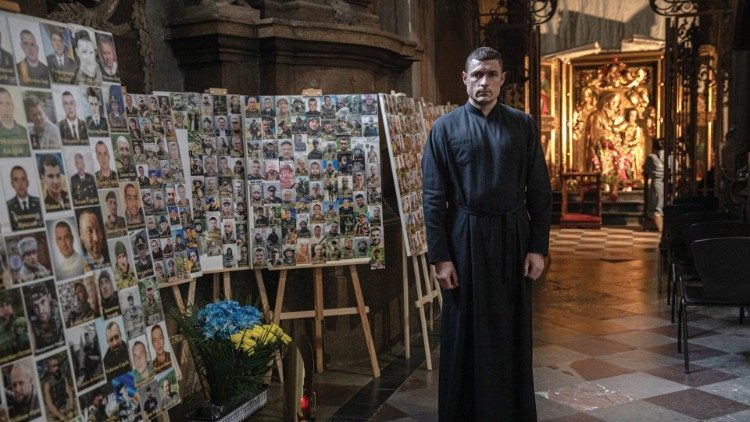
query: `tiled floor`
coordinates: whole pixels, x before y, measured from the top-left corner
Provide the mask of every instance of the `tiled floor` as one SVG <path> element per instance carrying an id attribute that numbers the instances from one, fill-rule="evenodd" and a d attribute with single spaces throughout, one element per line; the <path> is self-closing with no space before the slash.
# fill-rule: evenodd
<path id="1" fill-rule="evenodd" d="M 750 324 L 739 325 L 737 309 L 697 308 L 689 314 L 690 330 L 691 374 L 683 374 L 682 355 L 676 351 L 676 326 L 669 322 L 669 309 L 664 299 L 657 296 L 656 269 L 657 235 L 621 229 L 605 229 L 600 231 L 554 230 L 552 235 L 551 266 L 544 278 L 535 284 L 534 307 L 534 371 L 539 420 L 548 421 L 750 421 Z M 370 370 L 367 362 L 340 368 L 332 368 L 316 378 L 319 401 L 318 420 L 436 421 L 438 369 L 427 372 L 416 340 L 411 361 L 406 361 L 397 351 L 381 356 L 382 379 L 374 380 L 368 376 Z M 439 350 L 434 350 L 433 359 L 437 362 Z M 440 344 L 436 336 L 431 344 Z"/>

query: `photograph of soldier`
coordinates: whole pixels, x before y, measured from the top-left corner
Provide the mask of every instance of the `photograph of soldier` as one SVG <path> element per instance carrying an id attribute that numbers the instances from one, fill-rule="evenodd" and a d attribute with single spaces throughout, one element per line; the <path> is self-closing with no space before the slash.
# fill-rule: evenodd
<path id="1" fill-rule="evenodd" d="M 108 240 L 109 248 L 112 253 L 112 258 L 115 281 L 118 290 L 133 286 L 137 283 L 135 273 L 132 262 L 132 254 L 130 250 L 130 240 L 126 237 L 114 239 Z"/>
<path id="2" fill-rule="evenodd" d="M 355 254 L 356 258 L 367 258 L 369 255 L 369 238 L 365 237 L 358 237 L 355 239 L 356 245 Z"/>
<path id="3" fill-rule="evenodd" d="M 138 286 L 133 286 L 126 289 L 122 289 L 118 291 L 118 295 L 124 323 L 125 331 L 127 334 L 127 338 L 132 338 L 144 334 L 145 324 L 143 310 L 141 303 L 140 295 Z"/>
<path id="4" fill-rule="evenodd" d="M 122 317 L 116 317 L 109 320 L 98 320 L 97 327 L 98 333 L 100 337 L 100 348 L 104 351 L 103 358 L 104 368 L 107 378 L 110 382 L 115 378 L 131 370 L 126 340 L 124 333 Z"/>
<path id="5" fill-rule="evenodd" d="M 155 287 L 152 282 L 147 280 L 139 285 L 141 296 L 141 301 L 143 308 L 144 318 L 147 325 L 152 325 L 162 320 L 163 320 L 162 304 L 159 292 Z"/>
<path id="6" fill-rule="evenodd" d="M 119 181 L 132 181 L 136 180 L 137 176 L 135 165 L 132 156 L 130 141 L 126 134 L 111 135 L 112 146 L 114 153 L 117 173 Z"/>
<path id="7" fill-rule="evenodd" d="M 36 367 L 41 385 L 42 396 L 48 420 L 57 421 L 66 421 L 70 420 L 76 416 L 77 410 L 74 395 L 74 389 L 70 364 L 67 353 L 63 351 L 36 362 Z"/>
<path id="8" fill-rule="evenodd" d="M 71 356 L 78 392 L 85 389 L 104 380 L 104 376 L 101 353 L 101 349 L 96 327 L 97 323 L 101 323 L 101 318 L 97 320 L 66 330 L 66 336 Z"/>
<path id="9" fill-rule="evenodd" d="M 90 172 L 93 167 L 89 150 L 86 148 L 71 148 L 66 148 L 66 167 L 70 175 L 70 190 L 74 208 L 76 207 L 99 204 L 99 199 L 97 193 L 96 180 L 93 174 Z"/>
<path id="10" fill-rule="evenodd" d="M 94 137 L 103 136 L 107 136 L 109 133 L 109 126 L 105 116 L 105 106 L 103 102 L 103 96 L 100 88 L 88 87 L 82 93 L 85 97 L 86 101 L 85 105 L 86 125 L 89 135 Z"/>
<path id="11" fill-rule="evenodd" d="M 119 190 L 99 190 L 99 195 L 102 205 L 104 213 L 104 227 L 107 238 L 113 238 L 123 236 L 127 233 L 127 229 L 125 219 L 123 216 L 124 211 L 123 202 L 120 197 L 121 193 Z"/>
<path id="12" fill-rule="evenodd" d="M 30 141 L 33 149 L 60 149 L 62 146 L 59 128 L 50 120 L 55 120 L 54 110 L 54 106 L 51 93 L 47 92 L 25 91 L 23 102 Z"/>
<path id="13" fill-rule="evenodd" d="M 7 213 L 11 229 L 16 231 L 42 227 L 43 223 L 38 180 L 35 176 L 31 180 L 26 169 L 32 169 L 36 167 L 33 159 L 2 159 L 0 163 L 0 169 L 8 169 L 3 171 L 2 186 L 6 196 Z"/>
<path id="14" fill-rule="evenodd" d="M 11 157 L 28 156 L 30 151 L 29 144 L 27 137 L 27 130 L 21 122 L 25 122 L 23 106 L 20 93 L 16 87 L 0 87 L 0 156 L 7 157 Z"/>
<path id="15" fill-rule="evenodd" d="M 32 344 L 36 355 L 64 344 L 63 326 L 53 279 L 22 287 L 26 307 L 26 311 L 31 325 L 32 339 Z"/>
<path id="16" fill-rule="evenodd" d="M 102 81 L 102 72 L 97 62 L 97 53 L 95 48 L 94 39 L 92 32 L 86 29 L 78 29 L 74 35 L 74 46 L 75 54 L 78 64 L 74 83 L 81 85 L 89 85 L 94 86 L 101 85 Z"/>
<path id="17" fill-rule="evenodd" d="M 119 82 L 120 80 L 118 72 L 118 62 L 113 38 L 111 35 L 102 33 L 96 33 L 96 40 L 99 52 L 101 73 L 104 81 L 111 82 Z"/>
<path id="18" fill-rule="evenodd" d="M 180 402 L 179 385 L 176 378 L 175 371 L 169 371 L 168 373 L 157 376 L 157 384 L 159 387 L 159 391 L 162 410 L 166 410 L 176 405 Z"/>
<path id="19" fill-rule="evenodd" d="M 171 367 L 171 353 L 172 349 L 164 327 L 165 323 L 162 321 L 147 328 L 147 332 L 154 371 L 157 373 L 163 372 Z"/>
<path id="20" fill-rule="evenodd" d="M 84 145 L 88 144 L 88 132 L 86 122 L 78 116 L 83 116 L 83 110 L 82 101 L 78 101 L 80 97 L 78 89 L 74 87 L 60 86 L 53 86 L 53 97 L 55 100 L 56 111 L 55 115 L 61 117 L 57 123 L 61 136 L 64 145 Z"/>
<path id="21" fill-rule="evenodd" d="M 0 19 L 0 84 L 16 85 L 17 84 L 15 72 L 15 62 L 12 51 L 11 39 L 9 35 L 6 17 L 2 16 Z"/>
<path id="22" fill-rule="evenodd" d="M 0 363 L 4 363 L 9 361 L 18 359 L 31 353 L 28 322 L 24 312 L 21 296 L 21 290 L 19 288 L 0 291 Z"/>
<path id="23" fill-rule="evenodd" d="M 103 316 L 105 319 L 113 317 L 120 314 L 121 310 L 118 296 L 117 296 L 111 273 L 109 269 L 104 269 L 94 275 L 98 285 L 98 290 L 101 297 L 101 308 Z"/>
<path id="24" fill-rule="evenodd" d="M 18 77 L 18 81 L 20 85 L 40 88 L 50 88 L 50 83 L 49 72 L 44 53 L 41 49 L 42 38 L 40 32 L 39 23 L 29 20 L 14 18 L 9 18 L 8 20 L 16 61 L 16 69 Z"/>
<path id="25" fill-rule="evenodd" d="M 116 419 L 117 406 L 114 394 L 111 384 L 107 383 L 103 384 L 79 396 L 79 401 L 83 421 L 100 422 L 104 422 L 112 419 Z"/>
<path id="26" fill-rule="evenodd" d="M 64 168 L 62 164 L 62 154 L 58 152 L 53 153 L 40 153 L 36 154 L 36 158 L 41 185 L 44 198 L 44 206 L 47 213 L 62 211 L 71 209 L 71 203 L 69 194 L 67 190 L 67 181 Z"/>
<path id="27" fill-rule="evenodd" d="M 7 404 L 8 416 L 11 421 L 20 421 L 33 420 L 41 416 L 41 412 L 38 388 L 34 375 L 33 362 L 31 358 L 16 361 L 2 368 L 3 384 L 5 387 L 5 403 Z"/>
<path id="28" fill-rule="evenodd" d="M 133 380 L 136 386 L 143 386 L 153 381 L 154 373 L 150 355 L 146 345 L 147 339 L 145 335 L 141 335 L 141 336 L 133 338 L 128 342 L 130 351 L 131 361 L 133 364 Z"/>
<path id="29" fill-rule="evenodd" d="M 105 237 L 105 233 L 103 225 L 103 221 L 99 207 L 90 207 L 75 210 L 78 223 L 79 234 L 83 249 L 83 255 L 90 269 L 99 269 L 104 266 L 108 266 L 110 262 L 108 248 Z"/>
<path id="30" fill-rule="evenodd" d="M 5 238 L 8 255 L 8 260 L 11 271 L 11 277 L 14 284 L 18 284 L 46 278 L 52 276 L 51 260 L 47 244 L 47 238 L 44 231 L 29 233 Z"/>
<path id="31" fill-rule="evenodd" d="M 105 105 L 107 106 L 106 112 L 111 131 L 116 132 L 124 132 L 128 130 L 126 119 L 123 113 L 122 96 L 122 89 L 120 85 L 110 85 L 108 91 L 105 91 L 106 95 Z"/>
<path id="32" fill-rule="evenodd" d="M 145 229 L 130 235 L 131 243 L 135 248 L 135 267 L 137 276 L 140 281 L 154 276 L 154 273 L 152 259 L 147 242 L 146 230 Z"/>
<path id="33" fill-rule="evenodd" d="M 70 328 L 74 326 L 82 324 L 100 316 L 98 296 L 96 292 L 96 288 L 93 277 L 88 277 L 58 285 L 59 296 L 62 312 L 66 327 Z"/>
<path id="34" fill-rule="evenodd" d="M 72 34 L 70 29 L 52 24 L 46 23 L 41 25 L 43 37 L 43 43 L 46 54 L 46 60 L 53 83 L 64 84 L 71 84 L 75 76 L 76 64 L 73 57 L 72 40 Z"/>
<path id="35" fill-rule="evenodd" d="M 140 205 L 140 195 L 137 183 L 121 183 L 122 194 L 125 200 L 125 220 L 129 230 L 135 230 L 145 228 L 145 221 L 143 211 Z"/>
<path id="36" fill-rule="evenodd" d="M 60 281 L 83 275 L 84 271 L 88 271 L 88 266 L 80 251 L 81 247 L 75 222 L 72 216 L 66 218 L 47 221 L 47 238 L 54 240 L 55 249 L 53 247 L 52 261 L 56 279 Z"/>

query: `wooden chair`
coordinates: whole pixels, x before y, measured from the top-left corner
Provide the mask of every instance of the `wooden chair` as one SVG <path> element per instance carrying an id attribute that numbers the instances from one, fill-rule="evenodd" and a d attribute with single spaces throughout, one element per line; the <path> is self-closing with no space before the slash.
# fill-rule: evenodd
<path id="1" fill-rule="evenodd" d="M 562 175 L 562 199 L 560 223 L 560 228 L 589 228 L 600 229 L 602 225 L 601 183 L 601 174 L 598 172 L 564 172 Z M 568 180 L 577 180 L 580 198 L 579 205 L 579 212 L 576 213 L 568 211 L 569 200 L 568 199 Z M 595 199 L 594 203 L 595 211 L 592 215 L 583 212 L 586 193 L 593 190 Z"/>

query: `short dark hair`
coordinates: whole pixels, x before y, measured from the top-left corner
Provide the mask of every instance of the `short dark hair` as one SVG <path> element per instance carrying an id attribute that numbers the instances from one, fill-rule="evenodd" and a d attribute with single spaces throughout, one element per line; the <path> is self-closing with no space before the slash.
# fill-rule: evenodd
<path id="1" fill-rule="evenodd" d="M 468 72 L 472 60 L 483 61 L 497 60 L 502 68 L 503 60 L 501 54 L 496 50 L 490 47 L 484 46 L 485 47 L 480 47 L 471 52 L 467 58 L 465 64 L 465 70 Z"/>

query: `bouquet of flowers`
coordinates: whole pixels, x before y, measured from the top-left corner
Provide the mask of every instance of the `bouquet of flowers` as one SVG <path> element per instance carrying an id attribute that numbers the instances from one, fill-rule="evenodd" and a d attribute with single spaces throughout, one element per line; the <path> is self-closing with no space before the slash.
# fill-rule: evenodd
<path id="1" fill-rule="evenodd" d="M 212 405 L 220 407 L 231 407 L 265 390 L 264 379 L 274 358 L 281 352 L 283 346 L 290 343 L 291 339 L 278 325 L 264 322 L 263 315 L 257 308 L 230 300 L 225 300 L 200 307 L 190 306 L 183 313 L 176 309 L 173 316 L 181 332 L 190 346 L 198 376 L 207 392 Z"/>

